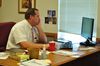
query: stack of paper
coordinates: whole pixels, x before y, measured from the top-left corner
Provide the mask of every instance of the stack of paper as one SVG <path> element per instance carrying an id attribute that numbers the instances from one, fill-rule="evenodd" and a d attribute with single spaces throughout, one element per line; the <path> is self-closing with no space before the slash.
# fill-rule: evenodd
<path id="1" fill-rule="evenodd" d="M 78 52 L 67 51 L 63 50 L 57 50 L 59 51 L 55 51 L 52 53 L 57 54 L 67 56 L 73 57 L 77 58 L 81 56 L 80 55 Z"/>
<path id="2" fill-rule="evenodd" d="M 96 48 L 92 47 L 84 47 L 82 48 L 78 49 L 80 50 L 94 50 Z"/>
<path id="3" fill-rule="evenodd" d="M 28 61 L 22 62 L 21 61 L 20 66 L 49 66 L 51 62 L 50 60 L 41 60 L 33 59 Z"/>
<path id="4" fill-rule="evenodd" d="M 0 59 L 7 59 L 9 55 L 8 53 L 4 52 L 0 52 Z"/>
<path id="5" fill-rule="evenodd" d="M 77 52 L 74 52 L 62 50 L 57 50 L 59 51 L 55 51 L 52 53 L 63 55 L 67 56 L 71 56 L 77 54 Z"/>

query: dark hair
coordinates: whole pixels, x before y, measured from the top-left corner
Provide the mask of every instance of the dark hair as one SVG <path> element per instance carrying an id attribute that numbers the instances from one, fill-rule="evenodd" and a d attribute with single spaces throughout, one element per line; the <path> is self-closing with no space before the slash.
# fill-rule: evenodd
<path id="1" fill-rule="evenodd" d="M 25 13 L 25 19 L 29 19 L 30 15 L 34 16 L 35 15 L 37 14 L 34 12 L 39 10 L 35 8 L 29 8 Z"/>

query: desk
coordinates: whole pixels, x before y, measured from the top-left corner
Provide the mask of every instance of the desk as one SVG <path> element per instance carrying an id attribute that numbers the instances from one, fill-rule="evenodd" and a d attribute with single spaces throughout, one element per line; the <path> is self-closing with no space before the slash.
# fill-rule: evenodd
<path id="1" fill-rule="evenodd" d="M 82 55 L 78 58 L 71 57 L 67 56 L 61 56 L 53 54 L 52 53 L 51 58 L 49 58 L 53 63 L 52 62 L 52 66 L 59 66 L 57 65 L 64 66 L 100 66 L 100 47 L 96 46 L 95 48 L 97 49 L 93 50 L 89 50 L 83 51 L 79 51 L 80 55 L 82 52 Z M 84 53 L 84 54 L 83 55 L 83 53 Z M 53 56 L 53 57 L 52 58 L 52 56 Z"/>
<path id="2" fill-rule="evenodd" d="M 67 56 L 60 55 L 51 53 L 48 55 L 48 60 L 49 58 L 52 62 L 51 66 L 100 66 L 100 47 L 96 46 L 95 48 L 97 49 L 93 50 L 89 50 L 83 51 L 79 51 L 79 53 L 83 52 L 85 54 L 83 54 L 78 58 L 71 57 Z M 0 65 L 7 66 L 19 66 L 17 65 L 18 61 L 8 58 L 9 59 L 1 60 L 0 61 Z"/>

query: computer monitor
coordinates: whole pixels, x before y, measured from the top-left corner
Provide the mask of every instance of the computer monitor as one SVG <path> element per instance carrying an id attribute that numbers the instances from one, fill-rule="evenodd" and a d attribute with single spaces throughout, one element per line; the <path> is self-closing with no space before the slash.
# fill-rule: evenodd
<path id="1" fill-rule="evenodd" d="M 81 32 L 81 36 L 82 36 L 87 40 L 84 42 L 79 43 L 82 45 L 89 46 L 94 46 L 95 45 L 92 41 L 93 32 L 94 20 L 93 18 L 83 17 L 82 18 L 82 23 Z"/>

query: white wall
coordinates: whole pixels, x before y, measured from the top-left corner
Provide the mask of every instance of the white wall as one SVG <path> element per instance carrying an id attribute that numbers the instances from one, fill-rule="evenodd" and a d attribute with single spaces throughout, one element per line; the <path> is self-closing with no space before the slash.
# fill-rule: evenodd
<path id="1" fill-rule="evenodd" d="M 98 5 L 97 18 L 97 38 L 100 38 L 100 0 L 98 0 Z"/>
<path id="2" fill-rule="evenodd" d="M 2 0 L 2 5 L 0 9 L 0 22 L 3 21 L 1 22 L 8 21 L 13 21 L 17 22 L 23 19 L 24 15 L 23 14 L 19 14 L 18 11 L 18 0 Z"/>
<path id="3" fill-rule="evenodd" d="M 0 22 L 9 21 L 13 21 L 17 22 L 23 19 L 24 19 L 24 15 L 23 14 L 19 14 L 18 11 L 18 0 L 1 0 L 3 1 L 2 6 L 1 8 L 0 6 Z M 49 25 L 49 26 L 44 24 L 44 19 L 44 18 L 46 15 L 46 10 L 49 9 L 54 9 L 58 10 L 58 0 L 35 0 L 37 1 L 36 5 L 37 3 L 36 7 L 37 6 L 38 9 L 39 7 L 42 18 L 42 21 L 43 23 L 42 23 L 44 31 L 46 32 L 49 31 L 47 32 L 52 32 L 53 33 L 57 31 L 57 25 L 55 26 L 53 25 Z M 98 6 L 97 10 L 98 8 L 97 13 L 97 37 L 100 38 L 100 6 L 99 8 L 100 4 L 100 0 L 98 0 Z M 50 26 L 50 28 L 48 27 Z"/>
<path id="4" fill-rule="evenodd" d="M 22 14 L 18 13 L 18 0 L 2 0 L 3 2 L 2 3 L 2 7 L 0 7 L 0 22 L 4 22 L 13 21 L 18 22 L 24 19 L 24 14 Z M 48 16 L 47 15 L 47 10 L 49 9 L 53 9 L 57 11 L 58 14 L 58 0 L 36 0 L 36 6 L 40 11 L 42 23 L 43 28 L 44 32 L 56 33 L 57 31 L 57 25 L 49 25 L 51 24 L 47 25 L 45 24 L 44 21 L 44 17 Z"/>
<path id="5" fill-rule="evenodd" d="M 40 12 L 42 19 L 43 23 L 42 21 L 43 26 L 43 30 L 44 28 L 45 32 L 55 33 L 57 32 L 57 25 L 53 24 L 45 24 L 44 20 L 45 22 L 44 17 L 47 17 L 47 10 L 53 9 L 56 10 L 56 15 L 58 18 L 58 0 L 36 0 L 36 5 L 37 3 L 36 7 L 40 10 Z M 51 32 L 51 31 L 52 31 L 53 32 Z"/>

